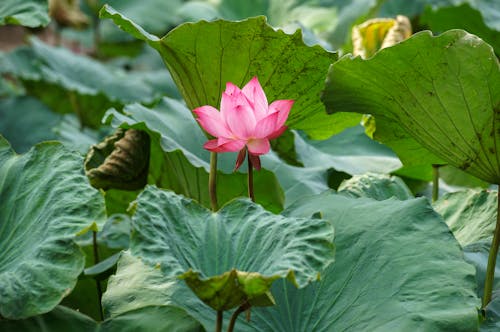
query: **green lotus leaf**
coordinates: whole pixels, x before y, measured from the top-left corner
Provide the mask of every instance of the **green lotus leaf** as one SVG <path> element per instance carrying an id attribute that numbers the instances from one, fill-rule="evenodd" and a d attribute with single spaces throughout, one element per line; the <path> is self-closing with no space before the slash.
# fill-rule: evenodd
<path id="1" fill-rule="evenodd" d="M 50 21 L 48 13 L 48 0 L 28 0 L 24 1 L 10 0 L 4 0 L 0 5 L 0 25 L 13 24 L 21 25 L 29 27 L 33 27 L 46 26 Z"/>
<path id="2" fill-rule="evenodd" d="M 328 172 L 326 168 L 320 169 L 313 167 L 309 168 L 293 166 L 287 164 L 274 153 L 272 151 L 269 153 L 261 157 L 261 163 L 264 168 L 273 172 L 278 179 L 280 184 L 283 189 L 285 196 L 284 206 L 287 206 L 306 195 L 317 194 L 329 189 L 328 184 Z"/>
<path id="3" fill-rule="evenodd" d="M 140 2 L 133 0 L 98 0 L 98 6 L 96 6 L 96 13 L 103 5 L 108 4 L 150 31 L 160 34 L 167 31 L 177 24 L 181 23 L 180 18 L 176 13 L 182 4 L 182 0 L 172 0 L 168 1 L 158 0 L 147 0 Z M 129 41 L 134 38 L 120 30 L 110 22 L 103 21 L 100 28 L 103 41 L 107 43 L 121 43 Z"/>
<path id="4" fill-rule="evenodd" d="M 419 180 L 431 181 L 433 172 L 432 165 L 444 165 L 446 162 L 432 153 L 418 142 L 400 126 L 396 126 L 393 121 L 383 116 L 378 115 L 376 119 L 372 116 L 364 117 L 363 124 L 366 130 L 374 140 L 378 141 L 391 148 L 396 153 L 404 167 L 395 172 L 397 175 L 404 176 Z M 336 116 L 337 112 L 331 115 Z"/>
<path id="5" fill-rule="evenodd" d="M 17 332 L 21 331 L 26 332 L 45 332 L 60 331 L 83 332 L 96 332 L 98 325 L 96 321 L 81 313 L 63 306 L 57 306 L 51 311 L 45 314 L 24 319 L 18 320 L 0 320 L 0 329 L 4 332 Z"/>
<path id="6" fill-rule="evenodd" d="M 190 270 L 179 276 L 179 278 L 185 280 L 186 283 L 202 301 L 217 310 L 229 310 L 237 307 L 245 303 L 255 306 L 271 306 L 275 304 L 274 300 L 269 290 L 272 284 L 275 280 L 280 278 L 280 276 L 265 277 L 258 273 L 254 272 L 244 272 L 233 269 L 229 271 L 213 277 L 205 278 L 198 272 Z"/>
<path id="7" fill-rule="evenodd" d="M 122 315 L 115 316 L 102 322 L 100 326 L 99 332 L 126 332 L 147 331 L 170 332 L 204 332 L 205 330 L 199 322 L 189 315 L 181 308 L 173 306 L 163 306 L 159 307 L 144 307 L 134 311 L 130 311 Z"/>
<path id="8" fill-rule="evenodd" d="M 35 98 L 23 96 L 19 97 L 4 99 L 0 100 L 0 117 L 2 120 L 0 123 L 0 132 L 10 143 L 15 151 L 19 153 L 23 153 L 27 151 L 35 144 L 45 140 L 51 140 L 56 138 L 56 134 L 51 129 L 60 122 L 62 116 L 52 112 L 42 103 Z M 19 121 L 19 114 L 22 114 L 23 120 Z"/>
<path id="9" fill-rule="evenodd" d="M 299 31 L 290 36 L 281 31 L 277 31 L 267 24 L 264 16 L 236 22 L 219 20 L 211 22 L 186 23 L 174 29 L 161 39 L 146 32 L 139 26 L 109 6 L 104 6 L 100 13 L 101 18 L 111 18 L 121 29 L 146 42 L 160 53 L 190 110 L 203 105 L 219 106 L 220 98 L 227 82 L 232 82 L 240 87 L 245 84 L 254 76 L 258 76 L 269 101 L 281 99 L 294 99 L 295 103 L 286 122 L 289 127 L 305 130 L 309 135 L 318 138 L 330 137 L 335 122 L 325 114 L 323 105 L 319 99 L 319 94 L 323 88 L 324 77 L 332 61 L 336 60 L 337 55 L 326 51 L 319 46 L 309 47 L 304 44 Z"/>
<path id="10" fill-rule="evenodd" d="M 104 222 L 104 207 L 102 195 L 90 186 L 82 172 L 82 158 L 77 154 L 66 151 L 61 144 L 53 142 L 38 144 L 25 155 L 16 155 L 6 140 L 0 137 L 0 236 L 0 316 L 18 319 L 50 311 L 71 291 L 84 267 L 84 255 L 73 240 L 77 234 L 91 228 L 101 227 Z"/>
<path id="11" fill-rule="evenodd" d="M 363 175 L 353 176 L 352 178 L 341 183 L 338 189 L 338 192 L 351 197 L 365 197 L 377 200 L 385 200 L 394 197 L 400 200 L 405 200 L 414 198 L 414 197 L 410 190 L 406 185 L 399 177 L 372 173 L 368 173 Z"/>
<path id="12" fill-rule="evenodd" d="M 473 267 L 464 261 L 462 251 L 447 227 L 425 199 L 413 199 L 402 201 L 392 199 L 381 201 L 364 198 L 352 198 L 330 192 L 304 198 L 285 211 L 285 215 L 308 216 L 319 213 L 333 222 L 334 226 L 339 230 L 335 240 L 337 249 L 336 262 L 321 272 L 321 280 L 298 290 L 282 279 L 275 281 L 271 289 L 276 306 L 262 308 L 253 308 L 249 324 L 242 318 L 237 321 L 237 331 L 274 331 L 278 332 L 301 331 L 443 331 L 469 332 L 478 330 L 477 309 L 481 303 L 476 295 L 475 271 Z M 158 266 L 149 266 L 134 256 L 124 254 L 120 260 L 116 275 L 112 277 L 103 299 L 105 309 L 116 314 L 145 305 L 157 306 L 165 303 L 180 306 L 203 324 L 207 331 L 212 330 L 215 323 L 215 312 L 206 306 L 188 290 L 185 284 L 163 274 Z M 487 252 L 483 262 L 486 268 Z"/>
<path id="13" fill-rule="evenodd" d="M 102 302 L 107 321 L 112 320 L 124 321 L 130 317 L 136 316 L 142 324 L 154 324 L 147 319 L 162 323 L 165 327 L 156 329 L 167 332 L 172 331 L 204 331 L 194 319 L 176 303 L 176 299 L 180 300 L 183 294 L 198 302 L 201 307 L 211 310 L 202 304 L 187 287 L 184 283 L 176 278 L 166 277 L 158 267 L 151 267 L 138 258 L 131 255 L 129 251 L 124 251 L 118 263 L 117 273 L 109 278 L 107 290 L 103 295 Z M 144 329 L 130 321 L 128 323 L 140 330 Z M 143 312 L 142 317 L 137 317 L 136 313 Z"/>
<path id="14" fill-rule="evenodd" d="M 332 192 L 303 199 L 284 211 L 284 215 L 307 216 L 320 212 L 324 218 L 331 220 L 338 232 L 336 242 L 338 255 L 335 264 L 323 271 L 321 281 L 298 290 L 291 288 L 278 280 L 271 289 L 276 301 L 276 306 L 253 312 L 248 330 L 291 331 L 421 331 L 477 331 L 477 309 L 479 301 L 475 294 L 474 269 L 464 261 L 460 248 L 442 220 L 431 208 L 426 199 L 413 199 L 402 201 L 394 199 L 379 201 L 363 198 L 349 198 Z M 245 324 L 242 319 L 238 324 Z"/>
<path id="15" fill-rule="evenodd" d="M 482 296 L 484 291 L 484 286 L 491 241 L 478 241 L 464 246 L 463 250 L 465 258 L 468 262 L 475 266 L 476 270 L 477 292 L 478 296 Z M 495 277 L 493 283 L 492 301 L 485 307 L 485 319 L 481 322 L 480 331 L 483 332 L 496 332 L 500 326 L 500 256 L 497 255 L 495 271 Z"/>
<path id="16" fill-rule="evenodd" d="M 390 121 L 392 128 L 400 127 L 416 141 L 435 155 L 452 165 L 488 182 L 495 183 L 500 182 L 500 163 L 496 147 L 500 138 L 497 113 L 500 108 L 500 73 L 498 61 L 491 47 L 479 38 L 461 30 L 451 30 L 435 38 L 428 32 L 420 32 L 403 42 L 392 47 L 380 51 L 373 57 L 367 60 L 345 56 L 332 66 L 323 98 L 329 112 L 354 112 L 374 115 L 377 121 Z"/>
<path id="17" fill-rule="evenodd" d="M 111 107 L 119 107 L 126 103 L 137 102 L 151 102 L 156 95 L 151 86 L 139 77 L 127 75 L 123 70 L 108 67 L 90 58 L 75 54 L 66 49 L 49 46 L 35 38 L 31 38 L 31 47 L 22 47 L 0 57 L 0 72 L 12 75 L 20 79 L 25 87 L 28 93 L 37 97 L 54 111 L 61 113 L 75 113 L 83 124 L 95 128 L 99 127 L 105 110 Z"/>
<path id="18" fill-rule="evenodd" d="M 447 224 L 460 244 L 464 246 L 477 242 L 491 239 L 495 228 L 497 212 L 497 192 L 482 190 L 468 190 L 452 193 L 448 193 L 439 198 L 433 205 L 434 209 L 441 214 Z"/>
<path id="19" fill-rule="evenodd" d="M 185 105 L 175 99 L 163 98 L 154 108 L 150 109 L 138 104 L 127 105 L 124 109 L 125 115 L 111 109 L 107 114 L 106 119 L 114 127 L 132 128 L 147 132 L 151 138 L 151 148 L 149 166 L 148 183 L 159 187 L 173 190 L 178 193 L 194 199 L 206 206 L 210 207 L 210 200 L 208 190 L 209 162 L 209 152 L 203 149 L 203 144 L 207 139 Z M 233 173 L 237 153 L 225 153 L 218 156 L 218 184 L 217 188 L 218 200 L 220 205 L 235 197 L 247 195 L 247 176 L 241 172 Z M 254 189 L 256 200 L 270 211 L 277 212 L 281 211 L 283 206 L 283 195 L 282 190 L 275 175 L 267 170 L 263 169 L 254 173 Z"/>
<path id="20" fill-rule="evenodd" d="M 295 140 L 295 144 L 299 160 L 303 163 L 305 167 L 316 167 L 333 168 L 351 175 L 360 175 L 368 172 L 383 173 L 390 173 L 402 167 L 402 165 L 395 153 L 385 146 L 370 139 L 364 132 L 361 126 L 349 128 L 340 133 L 326 140 L 319 141 L 307 139 L 300 135 L 296 135 Z"/>
<path id="21" fill-rule="evenodd" d="M 56 135 L 57 140 L 64 144 L 67 148 L 80 152 L 83 156 L 87 153 L 92 145 L 96 144 L 109 133 L 110 129 L 107 127 L 102 127 L 98 129 L 86 128 L 82 128 L 80 122 L 75 114 L 64 114 L 62 119 L 52 130 Z"/>
<path id="22" fill-rule="evenodd" d="M 303 287 L 318 278 L 321 270 L 333 262 L 334 251 L 333 240 L 333 230 L 329 222 L 319 219 L 287 218 L 267 212 L 260 206 L 245 200 L 233 200 L 216 213 L 212 212 L 192 201 L 171 192 L 148 186 L 137 199 L 137 209 L 133 217 L 131 242 L 130 247 L 131 252 L 153 266 L 159 266 L 166 276 L 180 276 L 202 300 L 216 310 L 227 310 L 255 299 L 259 304 L 268 292 L 271 282 L 278 278 L 287 278 L 297 287 Z"/>
<path id="23" fill-rule="evenodd" d="M 420 23 L 428 26 L 432 31 L 441 32 L 451 29 L 459 28 L 467 31 L 479 37 L 492 46 L 497 54 L 500 54 L 500 24 L 496 23 L 497 25 L 496 30 L 492 27 L 487 26 L 483 16 L 479 10 L 472 7 L 472 3 L 465 2 L 458 6 L 441 7 L 431 6 L 427 6 L 420 17 Z M 496 15 L 500 15 L 500 6 L 498 6 L 497 13 Z M 494 21 L 498 21 L 497 17 Z"/>

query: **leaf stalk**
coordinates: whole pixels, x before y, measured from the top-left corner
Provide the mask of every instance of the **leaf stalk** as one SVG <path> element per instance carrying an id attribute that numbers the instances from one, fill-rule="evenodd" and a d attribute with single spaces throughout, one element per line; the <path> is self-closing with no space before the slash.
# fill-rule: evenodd
<path id="1" fill-rule="evenodd" d="M 210 155 L 210 163 L 209 184 L 209 192 L 211 207 L 214 212 L 217 211 L 218 207 L 217 196 L 216 188 L 217 176 L 217 153 L 215 152 L 211 152 Z"/>
<path id="2" fill-rule="evenodd" d="M 497 256 L 500 243 L 500 187 L 497 193 L 497 217 L 496 226 L 489 254 L 484 289 L 482 303 L 482 309 L 485 310 L 486 306 L 490 303 L 492 296 L 495 269 Z"/>
<path id="3" fill-rule="evenodd" d="M 250 309 L 251 305 L 247 302 L 246 302 L 239 307 L 238 307 L 231 317 L 227 332 L 233 332 L 236 321 L 240 313 L 247 311 L 246 310 Z"/>
<path id="4" fill-rule="evenodd" d="M 102 304 L 101 300 L 102 298 L 102 290 L 100 282 L 97 277 L 93 278 L 95 279 L 97 292 L 98 300 L 99 312 L 101 320 L 105 320 L 104 319 Z M 94 230 L 92 234 L 93 234 L 93 246 L 94 264 L 98 264 L 100 260 L 99 257 L 97 239 L 97 231 Z"/>
<path id="5" fill-rule="evenodd" d="M 247 154 L 248 174 L 248 196 L 251 198 L 252 202 L 255 202 L 254 190 L 253 185 L 253 165 L 250 157 L 250 153 Z"/>

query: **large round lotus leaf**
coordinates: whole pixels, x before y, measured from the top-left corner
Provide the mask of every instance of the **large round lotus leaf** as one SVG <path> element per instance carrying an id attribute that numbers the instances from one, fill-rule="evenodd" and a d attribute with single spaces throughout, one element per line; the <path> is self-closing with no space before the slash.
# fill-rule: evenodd
<path id="1" fill-rule="evenodd" d="M 139 196 L 137 202 L 137 209 L 133 218 L 130 248 L 132 254 L 140 257 L 149 264 L 159 266 L 166 276 L 180 276 L 202 300 L 216 310 L 227 310 L 240 305 L 247 301 L 255 305 L 268 305 L 273 303 L 268 290 L 274 280 L 280 278 L 288 278 L 296 287 L 303 287 L 318 278 L 321 270 L 333 262 L 334 251 L 333 240 L 333 229 L 330 223 L 322 219 L 299 218 L 288 218 L 268 212 L 261 207 L 247 200 L 233 200 L 216 213 L 211 212 L 193 201 L 149 185 Z"/>
<path id="2" fill-rule="evenodd" d="M 439 198 L 433 205 L 434 209 L 441 214 L 443 218 L 458 241 L 463 247 L 479 241 L 491 239 L 495 229 L 498 205 L 497 202 L 497 192 L 485 190 L 468 190 L 458 192 L 448 193 Z"/>
<path id="3" fill-rule="evenodd" d="M 500 152 L 496 149 L 500 144 L 500 133 L 497 129 L 500 125 L 498 114 L 500 107 L 500 71 L 499 63 L 491 47 L 479 38 L 461 30 L 452 30 L 434 38 L 428 31 L 418 33 L 400 44 L 380 51 L 368 60 L 346 56 L 332 65 L 323 99 L 329 112 L 354 112 L 374 115 L 377 120 L 389 121 L 395 131 L 399 126 L 416 141 L 438 157 L 452 165 L 488 182 L 500 183 Z"/>
<path id="4" fill-rule="evenodd" d="M 442 220 L 431 208 L 425 199 L 399 201 L 394 199 L 379 201 L 363 198 L 353 198 L 331 193 L 305 198 L 286 211 L 290 215 L 308 216 L 320 212 L 332 221 L 338 231 L 336 238 L 337 253 L 336 262 L 321 273 L 321 280 L 311 284 L 302 289 L 297 289 L 285 281 L 276 281 L 271 288 L 276 303 L 274 307 L 253 308 L 250 323 L 240 318 L 235 328 L 239 331 L 307 332 L 312 331 L 451 331 L 464 332 L 477 331 L 477 308 L 480 304 L 475 291 L 474 268 L 465 262 L 460 248 Z M 136 257 L 124 254 L 120 260 L 116 276 L 112 277 L 103 301 L 106 310 L 115 315 L 147 305 L 152 307 L 170 304 L 185 308 L 187 312 L 201 322 L 207 330 L 212 330 L 215 325 L 215 311 L 202 303 L 181 283 L 165 276 L 158 267 L 148 266 Z M 224 317 L 226 324 L 231 313 L 226 313 Z"/>
<path id="5" fill-rule="evenodd" d="M 271 289 L 276 301 L 276 306 L 253 312 L 249 330 L 268 331 L 458 331 L 468 332 L 477 330 L 477 309 L 479 301 L 475 294 L 474 268 L 465 262 L 459 246 L 440 217 L 432 209 L 426 199 L 413 199 L 402 201 L 394 199 L 379 201 L 363 198 L 351 198 L 332 193 L 326 193 L 301 200 L 285 211 L 285 215 L 306 216 L 320 212 L 324 218 L 331 220 L 337 232 L 336 239 L 337 255 L 335 264 L 323 271 L 321 282 L 311 284 L 303 289 L 296 290 L 281 282 L 276 282 Z"/>
<path id="6" fill-rule="evenodd" d="M 304 44 L 300 30 L 291 35 L 275 30 L 266 23 L 265 17 L 258 17 L 236 22 L 220 20 L 209 22 L 186 23 L 174 29 L 161 39 L 146 32 L 139 26 L 110 7 L 105 5 L 99 14 L 104 18 L 110 18 L 123 30 L 139 39 L 144 40 L 161 54 L 189 108 L 193 109 L 198 106 L 207 105 L 218 107 L 227 82 L 231 82 L 241 87 L 249 81 L 253 76 L 257 76 L 267 96 L 269 102 L 280 99 L 294 99 L 295 103 L 286 124 L 291 127 L 304 130 L 312 136 L 319 138 L 327 138 L 333 133 L 336 122 L 325 114 L 319 95 L 324 85 L 324 78 L 331 63 L 337 59 L 337 55 L 326 51 L 319 46 L 309 47 Z"/>
<path id="7" fill-rule="evenodd" d="M 91 226 L 99 225 L 104 222 L 104 205 L 102 195 L 89 185 L 83 173 L 83 161 L 80 155 L 66 151 L 59 143 L 44 143 L 37 145 L 24 155 L 16 155 L 6 140 L 0 137 L 0 217 L 0 315 L 9 318 L 22 318 L 50 311 L 71 291 L 84 266 L 84 255 L 72 240 L 76 234 Z"/>

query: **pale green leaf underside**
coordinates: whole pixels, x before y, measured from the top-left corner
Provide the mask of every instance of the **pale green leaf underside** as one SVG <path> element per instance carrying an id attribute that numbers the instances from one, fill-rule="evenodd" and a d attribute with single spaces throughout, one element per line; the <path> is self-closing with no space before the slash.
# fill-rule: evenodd
<path id="1" fill-rule="evenodd" d="M 441 214 L 443 218 L 450 228 L 456 238 L 462 246 L 466 246 L 475 242 L 489 240 L 493 235 L 495 228 L 497 212 L 497 192 L 484 190 L 469 190 L 445 194 L 434 203 L 434 209 Z"/>
<path id="2" fill-rule="evenodd" d="M 287 218 L 267 212 L 258 205 L 242 199 L 231 201 L 216 213 L 211 212 L 193 201 L 149 185 L 138 198 L 136 212 L 133 218 L 131 243 L 130 247 L 132 253 L 152 265 L 159 265 L 166 276 L 178 276 L 190 270 L 199 273 L 198 279 L 203 281 L 234 269 L 243 272 L 256 272 L 239 281 L 236 288 L 245 294 L 247 300 L 252 300 L 265 294 L 270 284 L 266 278 L 287 278 L 298 287 L 302 287 L 317 279 L 321 270 L 333 262 L 334 251 L 333 240 L 333 229 L 329 223 L 321 219 Z M 208 304 L 216 303 L 216 309 L 230 309 L 230 305 L 235 303 L 229 297 L 227 301 L 218 301 L 228 294 L 215 294 Z M 231 296 L 242 296 L 236 292 L 226 289 Z M 196 293 L 204 290 L 193 289 Z"/>
<path id="3" fill-rule="evenodd" d="M 323 99 L 329 112 L 355 112 L 380 116 L 392 121 L 394 126 L 399 126 L 419 143 L 440 158 L 454 166 L 464 170 L 481 179 L 494 183 L 500 182 L 500 159 L 497 147 L 500 142 L 500 135 L 498 114 L 500 110 L 500 73 L 498 61 L 491 47 L 480 39 L 462 30 L 452 30 L 434 38 L 428 31 L 417 33 L 409 39 L 395 46 L 380 51 L 373 57 L 367 60 L 345 56 L 332 66 Z"/>
<path id="4" fill-rule="evenodd" d="M 159 331 L 175 331 L 179 332 L 204 331 L 191 316 L 184 311 L 178 302 L 186 304 L 182 297 L 186 297 L 194 301 L 197 305 L 212 311 L 197 299 L 182 281 L 174 277 L 166 277 L 159 268 L 152 267 L 146 264 L 138 258 L 125 251 L 118 262 L 117 273 L 109 278 L 107 289 L 102 298 L 106 321 L 117 320 L 127 322 L 128 317 L 137 318 L 142 310 L 142 324 L 152 321 L 161 322 L 164 329 L 157 327 Z M 131 324 L 130 319 L 127 324 L 121 324 L 122 329 Z M 104 323 L 104 325 L 111 326 L 115 324 Z"/>
<path id="5" fill-rule="evenodd" d="M 304 44 L 300 31 L 290 36 L 279 30 L 277 31 L 267 24 L 264 16 L 236 22 L 220 20 L 209 22 L 186 23 L 179 26 L 159 40 L 110 7 L 105 5 L 99 14 L 104 18 L 110 18 L 125 31 L 137 38 L 145 41 L 159 52 L 171 73 L 173 78 L 190 109 L 205 105 L 219 106 L 220 98 L 227 82 L 231 82 L 241 87 L 249 81 L 253 76 L 257 76 L 265 91 L 269 102 L 280 99 L 294 99 L 295 103 L 286 124 L 291 127 L 304 130 L 316 138 L 328 138 L 335 130 L 335 122 L 325 114 L 323 105 L 318 98 L 324 84 L 324 77 L 331 63 L 337 59 L 337 55 L 326 51 L 319 46 L 309 47 Z"/>
<path id="6" fill-rule="evenodd" d="M 73 240 L 76 234 L 89 227 L 95 222 L 100 226 L 104 221 L 104 204 L 102 196 L 89 185 L 82 172 L 82 159 L 80 155 L 66 151 L 61 144 L 53 142 L 39 144 L 24 155 L 16 155 L 11 149 L 7 141 L 0 137 L 0 225 L 0 315 L 10 318 L 21 318 L 46 312 L 52 309 L 74 287 L 77 278 L 84 266 L 84 256 Z"/>
<path id="7" fill-rule="evenodd" d="M 368 173 L 367 174 L 354 176 L 350 179 L 346 180 L 339 185 L 338 192 L 351 197 L 360 197 L 371 198 L 377 200 L 385 200 L 394 197 L 400 200 L 406 200 L 414 197 L 410 190 L 403 181 L 399 177 L 382 174 Z"/>

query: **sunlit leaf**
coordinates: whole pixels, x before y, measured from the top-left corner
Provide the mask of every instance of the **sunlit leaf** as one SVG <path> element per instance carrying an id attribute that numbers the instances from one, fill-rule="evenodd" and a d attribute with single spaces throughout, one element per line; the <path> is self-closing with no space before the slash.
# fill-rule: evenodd
<path id="1" fill-rule="evenodd" d="M 338 189 L 338 192 L 351 197 L 364 197 L 379 200 L 385 200 L 394 197 L 400 200 L 406 200 L 414 197 L 410 190 L 401 179 L 395 176 L 384 175 L 380 174 L 369 173 L 363 175 L 353 176 L 352 178 L 341 183 Z"/>
<path id="2" fill-rule="evenodd" d="M 379 51 L 375 56 L 368 60 L 346 56 L 333 65 L 329 75 L 327 86 L 323 99 L 329 112 L 355 112 L 374 115 L 377 122 L 386 121 L 387 126 L 395 129 L 399 127 L 416 141 L 435 155 L 452 165 L 488 182 L 496 183 L 500 182 L 500 163 L 496 146 L 500 144 L 500 133 L 495 129 L 499 127 L 498 113 L 500 106 L 500 71 L 498 61 L 491 47 L 475 36 L 460 30 L 452 30 L 434 38 L 429 32 L 422 32 L 395 46 Z M 391 146 L 398 153 L 397 147 Z"/>
<path id="3" fill-rule="evenodd" d="M 496 54 L 500 54 L 500 24 L 496 23 L 496 29 L 492 26 L 489 27 L 480 11 L 472 7 L 471 3 L 464 3 L 459 6 L 439 7 L 427 6 L 420 17 L 420 22 L 428 26 L 431 30 L 439 33 L 447 30 L 460 28 L 478 36 L 491 45 L 495 49 Z M 494 9 L 493 12 L 497 22 L 500 15 L 500 5 L 495 13 Z"/>
<path id="4" fill-rule="evenodd" d="M 119 27 L 137 38 L 145 41 L 160 53 L 171 73 L 190 110 L 203 105 L 212 105 L 218 107 L 222 93 L 228 81 L 240 86 L 246 84 L 253 76 L 257 75 L 270 102 L 280 99 L 294 99 L 295 102 L 287 122 L 290 127 L 304 130 L 313 137 L 329 137 L 335 124 L 324 112 L 324 107 L 318 97 L 323 87 L 324 77 L 332 61 L 336 60 L 337 55 L 326 51 L 320 47 L 308 47 L 303 43 L 300 31 L 289 35 L 268 25 L 264 17 L 259 17 L 237 22 L 219 20 L 210 22 L 187 23 L 177 27 L 161 39 L 146 32 L 139 26 L 107 5 L 99 13 L 104 18 L 112 18 Z"/>
<path id="5" fill-rule="evenodd" d="M 480 241 L 490 240 L 493 235 L 495 228 L 497 212 L 497 193 L 492 191 L 482 190 L 483 191 L 473 190 L 445 194 L 434 203 L 434 209 L 441 214 L 460 244 L 464 246 Z"/>

